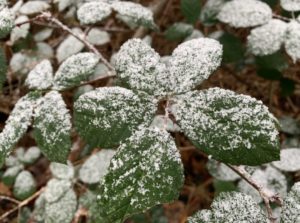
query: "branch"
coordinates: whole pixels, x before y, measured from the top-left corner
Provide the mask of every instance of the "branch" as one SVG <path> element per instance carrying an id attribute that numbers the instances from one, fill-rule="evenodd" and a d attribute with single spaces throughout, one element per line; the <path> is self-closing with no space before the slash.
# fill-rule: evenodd
<path id="1" fill-rule="evenodd" d="M 284 21 L 289 22 L 293 19 L 290 19 L 290 18 L 279 15 L 273 13 L 273 17 L 279 19 L 283 20 Z"/>
<path id="2" fill-rule="evenodd" d="M 279 195 L 265 188 L 261 185 L 256 182 L 244 168 L 227 164 L 226 165 L 239 175 L 252 186 L 258 191 L 264 202 L 267 210 L 268 216 L 269 219 L 271 223 L 275 223 L 276 218 L 273 217 L 272 209 L 270 205 L 270 202 L 274 202 L 278 204 L 280 206 L 282 206 L 283 201 L 282 200 L 279 196 Z"/>

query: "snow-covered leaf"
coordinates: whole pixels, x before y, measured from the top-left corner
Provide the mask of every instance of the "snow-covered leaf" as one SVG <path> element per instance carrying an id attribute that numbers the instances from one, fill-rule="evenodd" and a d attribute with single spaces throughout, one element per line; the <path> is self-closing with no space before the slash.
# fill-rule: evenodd
<path id="1" fill-rule="evenodd" d="M 9 117 L 4 128 L 0 134 L 0 164 L 10 152 L 23 135 L 25 134 L 28 128 L 31 124 L 35 103 L 39 95 L 33 92 L 26 95 L 19 100 L 16 104 Z"/>
<path id="2" fill-rule="evenodd" d="M 96 1 L 98 2 L 91 2 L 83 4 L 78 10 L 77 12 L 77 16 L 81 24 L 94 24 L 98 22 L 100 22 L 107 18 L 112 12 L 112 9 L 110 4 L 100 1 Z"/>
<path id="3" fill-rule="evenodd" d="M 285 43 L 285 49 L 288 55 L 292 58 L 295 63 L 296 61 L 296 60 L 300 59 L 300 23 L 296 21 L 292 20 L 287 26 L 287 29 L 285 39 L 284 45 Z"/>
<path id="4" fill-rule="evenodd" d="M 25 52 L 20 52 L 13 54 L 13 55 L 10 61 L 10 67 L 12 71 L 16 74 L 23 76 L 27 75 L 28 72 L 32 69 L 33 69 L 37 62 L 37 59 L 31 56 L 29 53 Z"/>
<path id="5" fill-rule="evenodd" d="M 299 11 L 300 9 L 300 1 L 298 0 L 280 0 L 281 7 L 285 10 L 288 11 Z"/>
<path id="6" fill-rule="evenodd" d="M 285 149 L 281 150 L 280 155 L 280 161 L 273 162 L 272 164 L 277 168 L 283 171 L 291 172 L 295 172 L 300 170 L 300 148 L 287 148 L 289 149 Z"/>
<path id="7" fill-rule="evenodd" d="M 289 116 L 281 116 L 283 117 L 279 118 L 280 128 L 281 131 L 288 134 L 293 135 L 300 135 L 300 123 L 295 119 Z"/>
<path id="8" fill-rule="evenodd" d="M 14 15 L 9 8 L 5 7 L 0 9 L 0 38 L 4 38 L 8 34 L 10 33 L 14 26 Z"/>
<path id="9" fill-rule="evenodd" d="M 62 197 L 57 201 L 51 203 L 47 202 L 46 201 L 45 208 L 45 222 L 54 223 L 71 223 L 77 208 L 77 200 L 76 195 L 73 189 L 69 189 L 69 190 L 65 192 L 64 196 Z"/>
<path id="10" fill-rule="evenodd" d="M 29 88 L 30 89 L 34 89 L 43 90 L 48 89 L 52 86 L 53 80 L 53 68 L 50 61 L 48 60 L 43 60 L 35 66 L 33 70 L 31 70 L 26 79 L 25 83 Z"/>
<path id="11" fill-rule="evenodd" d="M 178 22 L 173 24 L 165 31 L 164 35 L 166 39 L 173 41 L 180 41 L 191 35 L 193 31 L 193 26 L 189 24 L 181 22 Z"/>
<path id="12" fill-rule="evenodd" d="M 33 1 L 28 1 L 24 4 L 21 7 L 19 11 L 19 12 L 23 14 L 28 15 L 39 13 L 50 8 L 50 6 L 47 2 L 43 1 L 40 1 L 37 0 Z"/>
<path id="13" fill-rule="evenodd" d="M 262 186 L 269 191 L 273 193 L 278 193 L 281 197 L 285 197 L 285 196 L 287 192 L 287 180 L 285 176 L 281 172 L 270 166 L 268 166 L 264 169 L 258 169 L 254 171 L 251 176 L 253 180 Z M 239 190 L 244 193 L 252 196 L 253 199 L 258 203 L 262 201 L 262 199 L 260 195 L 257 190 L 252 187 L 249 183 L 243 180 L 241 180 L 238 185 Z"/>
<path id="14" fill-rule="evenodd" d="M 211 75 L 213 71 L 217 69 L 221 62 L 222 56 L 222 45 L 217 41 L 212 39 L 206 38 L 198 38 L 185 42 L 181 44 L 174 50 L 172 54 L 172 58 L 168 67 L 169 75 L 171 76 L 171 80 L 173 88 L 173 92 L 180 93 L 189 91 L 201 83 Z"/>
<path id="15" fill-rule="evenodd" d="M 209 159 L 207 163 L 207 168 L 209 172 L 215 179 L 223 181 L 234 181 L 240 178 L 241 177 L 237 174 L 227 166 L 224 164 L 215 160 L 211 159 Z"/>
<path id="16" fill-rule="evenodd" d="M 188 223 L 208 223 L 213 222 L 213 221 L 212 217 L 213 219 L 212 212 L 209 210 L 204 209 L 200 211 L 199 211 L 191 217 L 188 218 Z"/>
<path id="17" fill-rule="evenodd" d="M 300 182 L 298 182 L 294 184 L 284 201 L 281 214 L 281 223 L 296 223 L 300 222 Z"/>
<path id="18" fill-rule="evenodd" d="M 112 159 L 108 172 L 101 184 L 99 198 L 98 202 L 101 215 L 106 222 L 122 222 L 128 217 L 136 213 L 144 211 L 157 204 L 170 202 L 177 198 L 183 183 L 183 167 L 181 161 L 179 152 L 176 147 L 175 143 L 171 137 L 167 132 L 156 129 L 147 129 L 143 128 L 136 132 L 125 142 L 120 146 L 117 153 Z"/>
<path id="19" fill-rule="evenodd" d="M 53 49 L 48 43 L 44 42 L 39 42 L 35 45 L 37 46 L 37 50 L 35 51 L 36 53 L 37 58 L 42 59 L 50 59 L 54 57 L 54 51 Z"/>
<path id="20" fill-rule="evenodd" d="M 43 154 L 51 161 L 65 163 L 69 152 L 71 147 L 70 135 L 71 127 L 71 117 L 67 108 L 63 100 L 61 95 L 56 91 L 52 91 L 47 93 L 44 97 L 40 99 L 35 110 L 34 129 L 34 136 L 37 143 Z"/>
<path id="21" fill-rule="evenodd" d="M 156 115 L 153 120 L 151 124 L 152 127 L 155 127 L 161 129 L 165 128 L 165 130 L 172 132 L 176 132 L 180 131 L 180 130 L 179 126 L 175 123 L 169 118 L 167 116 L 167 118 L 163 115 Z"/>
<path id="22" fill-rule="evenodd" d="M 248 47 L 253 54 L 255 55 L 262 56 L 272 54 L 279 50 L 284 42 L 286 30 L 287 26 L 286 23 L 280 20 L 276 19 L 272 19 L 266 24 L 257 28 L 253 29 L 252 29 L 250 34 L 247 38 L 248 42 Z"/>
<path id="23" fill-rule="evenodd" d="M 184 39 L 184 42 L 194 39 L 200 38 L 204 37 L 203 33 L 200 31 L 196 29 L 194 29 L 192 33 L 187 37 Z"/>
<path id="24" fill-rule="evenodd" d="M 24 166 L 19 164 L 14 166 L 13 166 L 6 169 L 6 170 L 3 174 L 1 178 L 1 181 L 8 186 L 12 186 L 14 183 L 17 176 L 24 168 Z"/>
<path id="25" fill-rule="evenodd" d="M 74 168 L 69 162 L 68 165 L 54 162 L 53 161 L 50 165 L 50 169 L 53 176 L 59 179 L 61 179 L 70 180 L 74 178 L 75 172 Z"/>
<path id="26" fill-rule="evenodd" d="M 4 48 L 1 47 L 0 50 L 0 93 L 2 90 L 3 86 L 6 79 L 7 67 L 7 61 L 5 52 Z"/>
<path id="27" fill-rule="evenodd" d="M 98 88 L 85 94 L 81 95 L 74 105 L 75 111 L 75 123 L 78 133 L 92 146 L 97 146 L 107 148 L 119 145 L 121 141 L 129 137 L 136 128 L 141 124 L 150 125 L 151 122 L 156 110 L 156 100 L 146 95 L 139 96 L 130 90 L 118 87 L 105 87 L 101 88 Z"/>
<path id="28" fill-rule="evenodd" d="M 272 11 L 270 7 L 265 3 L 261 1 L 257 0 L 231 0 L 233 1 L 226 2 L 222 8 L 218 15 L 218 19 L 225 23 L 227 23 L 232 26 L 238 28 L 247 27 L 251 27 L 264 24 L 271 20 L 272 16 Z"/>
<path id="29" fill-rule="evenodd" d="M 95 192 L 88 190 L 80 197 L 79 202 L 79 206 L 83 207 L 88 210 L 88 215 L 89 223 L 98 222 L 103 222 L 103 220 L 99 215 L 99 208 L 97 204 L 97 195 Z"/>
<path id="30" fill-rule="evenodd" d="M 98 62 L 99 62 L 99 58 L 96 54 L 92 53 L 80 53 L 75 55 L 74 55 L 65 60 L 60 66 L 54 77 L 54 84 L 53 88 L 57 90 L 60 90 L 70 88 L 78 85 L 83 81 L 87 80 L 88 79 L 90 75 L 92 75 Z"/>
<path id="31" fill-rule="evenodd" d="M 32 164 L 40 157 L 41 153 L 38 147 L 34 146 L 32 147 L 31 147 L 24 152 L 23 156 L 18 157 L 18 158 L 22 163 L 27 164 Z"/>
<path id="32" fill-rule="evenodd" d="M 38 223 L 44 223 L 45 215 L 45 207 L 46 201 L 44 197 L 44 193 L 41 193 L 39 197 L 35 200 L 34 207 L 33 216 L 32 214 L 32 219 L 36 221 Z"/>
<path id="33" fill-rule="evenodd" d="M 225 4 L 226 0 L 207 0 L 201 11 L 200 18 L 200 20 L 203 24 L 208 26 L 214 24 L 217 20 L 217 16 L 224 4 Z"/>
<path id="34" fill-rule="evenodd" d="M 126 1 L 116 1 L 112 3 L 112 8 L 118 13 L 122 16 L 127 18 L 129 20 L 135 24 L 143 26 L 154 29 L 156 26 L 153 19 L 153 12 L 149 9 L 137 3 Z"/>
<path id="35" fill-rule="evenodd" d="M 196 147 L 211 155 L 214 159 L 233 164 L 257 165 L 279 159 L 279 144 L 278 133 L 274 116 L 269 112 L 267 107 L 261 102 L 249 96 L 237 94 L 229 90 L 218 88 L 209 88 L 211 89 L 200 91 L 192 91 L 178 97 L 175 101 L 172 111 L 181 129 L 189 138 Z"/>
<path id="36" fill-rule="evenodd" d="M 13 192 L 14 196 L 15 197 L 20 200 L 24 200 L 32 195 L 36 190 L 36 184 L 35 180 L 33 176 L 29 171 L 23 170 L 17 177 L 14 184 L 13 188 Z"/>
<path id="37" fill-rule="evenodd" d="M 58 201 L 61 197 L 65 195 L 66 192 L 70 189 L 72 185 L 70 181 L 68 180 L 63 180 L 55 179 L 56 178 L 49 180 L 45 189 L 44 194 L 45 201 L 50 203 Z"/>
<path id="38" fill-rule="evenodd" d="M 55 0 L 58 1 L 58 8 L 60 12 L 61 12 L 67 8 L 67 7 L 71 6 L 74 2 L 74 0 Z"/>
<path id="39" fill-rule="evenodd" d="M 54 29 L 52 28 L 46 28 L 44 29 L 43 29 L 38 32 L 34 35 L 34 40 L 38 42 L 44 41 L 49 38 L 52 34 Z"/>
<path id="40" fill-rule="evenodd" d="M 15 26 L 11 32 L 10 38 L 11 44 L 12 44 L 18 40 L 22 38 L 24 38 L 28 35 L 30 27 L 30 23 L 26 23 L 20 26 Z M 26 16 L 21 15 L 15 20 L 15 24 L 16 24 L 28 21 L 30 19 Z"/>
<path id="41" fill-rule="evenodd" d="M 79 172 L 79 179 L 85 183 L 92 184 L 99 183 L 100 181 L 107 172 L 110 162 L 111 158 L 115 155 L 115 150 L 103 150 L 89 157 L 82 166 Z"/>
<path id="42" fill-rule="evenodd" d="M 108 32 L 100 30 L 101 29 L 96 28 L 92 28 L 89 32 L 87 36 L 87 39 L 91 44 L 96 45 L 103 45 L 110 42 L 110 36 Z"/>

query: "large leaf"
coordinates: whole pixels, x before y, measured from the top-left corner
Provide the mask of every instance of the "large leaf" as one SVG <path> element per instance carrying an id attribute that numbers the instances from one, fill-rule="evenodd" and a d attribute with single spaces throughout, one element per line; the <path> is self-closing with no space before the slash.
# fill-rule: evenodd
<path id="1" fill-rule="evenodd" d="M 108 173 L 105 177 L 100 187 L 99 202 L 99 208 L 105 223 L 121 223 L 128 217 L 136 213 L 144 211 L 157 204 L 170 202 L 177 198 L 183 183 L 183 167 L 181 162 L 180 155 L 176 147 L 175 143 L 167 132 L 157 129 L 141 129 L 134 134 L 124 143 L 120 147 L 116 155 L 112 158 Z"/>
<path id="2" fill-rule="evenodd" d="M 182 14 L 183 14 L 189 23 L 194 23 L 197 21 L 200 14 L 201 9 L 200 0 L 181 0 L 181 6 L 180 4 Z"/>
<path id="3" fill-rule="evenodd" d="M 281 214 L 281 223 L 298 223 L 300 220 L 300 182 L 297 183 L 296 182 L 287 196 L 284 200 L 284 201 Z"/>
<path id="4" fill-rule="evenodd" d="M 204 209 L 200 211 L 199 211 L 191 217 L 188 218 L 188 223 L 208 223 L 213 222 L 213 220 L 212 211 Z"/>
<path id="5" fill-rule="evenodd" d="M 77 12 L 77 16 L 81 23 L 84 24 L 92 24 L 103 21 L 105 19 L 112 13 L 112 9 L 110 5 L 104 2 L 99 1 L 97 2 L 91 2 L 83 4 L 78 10 Z"/>
<path id="6" fill-rule="evenodd" d="M 227 23 L 232 26 L 237 28 L 244 27 L 251 27 L 264 24 L 271 20 L 272 16 L 272 11 L 270 7 L 266 3 L 256 0 L 233 0 L 225 3 L 218 15 L 218 19 L 225 23 Z"/>
<path id="7" fill-rule="evenodd" d="M 275 119 L 266 106 L 261 102 L 249 96 L 243 95 L 239 95 L 231 91 L 218 88 L 212 88 L 207 90 L 190 92 L 178 97 L 176 104 L 172 110 L 180 127 L 196 147 L 213 156 L 213 158 L 228 163 L 234 164 L 257 165 L 279 159 L 279 146 L 278 133 Z"/>
<path id="8" fill-rule="evenodd" d="M 34 132 L 34 136 L 37 143 L 42 152 L 52 161 L 65 163 L 69 152 L 71 148 L 70 132 L 71 130 L 71 117 L 62 98 L 62 96 L 57 91 L 52 91 L 47 93 L 44 97 L 40 99 L 36 109 L 35 109 Z"/>
<path id="9" fill-rule="evenodd" d="M 80 135 L 92 146 L 97 146 L 106 148 L 110 148 L 118 145 L 132 134 L 140 124 L 150 125 L 156 110 L 156 102 L 153 98 L 146 95 L 139 96 L 130 90 L 118 87 L 102 87 L 81 95 L 75 103 L 75 125 Z"/>
<path id="10" fill-rule="evenodd" d="M 10 152 L 23 135 L 25 134 L 28 128 L 31 124 L 35 103 L 39 95 L 35 93 L 29 93 L 20 99 L 16 104 L 8 119 L 4 128 L 0 134 L 0 163 L 2 163 L 5 158 Z"/>
<path id="11" fill-rule="evenodd" d="M 54 89 L 59 90 L 66 89 L 78 85 L 83 81 L 88 80 L 89 76 L 93 74 L 96 66 L 99 61 L 99 57 L 96 54 L 92 53 L 81 53 L 74 55 L 65 60 L 60 66 L 54 77 Z"/>

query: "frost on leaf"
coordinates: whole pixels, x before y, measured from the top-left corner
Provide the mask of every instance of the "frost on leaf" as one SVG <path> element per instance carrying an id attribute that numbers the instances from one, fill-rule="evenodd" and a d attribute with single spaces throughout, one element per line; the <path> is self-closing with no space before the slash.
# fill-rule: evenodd
<path id="1" fill-rule="evenodd" d="M 281 197 L 285 197 L 285 196 L 287 192 L 287 180 L 285 176 L 281 172 L 270 166 L 268 166 L 264 169 L 258 169 L 251 175 L 252 179 L 259 184 L 269 191 L 273 193 L 278 193 Z M 259 193 L 249 183 L 243 180 L 239 182 L 238 187 L 240 191 L 249 195 L 251 195 L 254 200 L 258 203 L 262 201 L 262 199 Z"/>
<path id="2" fill-rule="evenodd" d="M 63 180 L 55 179 L 55 178 L 48 181 L 46 188 L 44 192 L 44 197 L 47 202 L 49 202 L 49 203 L 58 201 L 61 197 L 65 195 L 65 194 L 71 187 L 71 182 L 67 180 Z"/>
<path id="3" fill-rule="evenodd" d="M 156 100 L 146 95 L 137 96 L 133 91 L 124 88 L 116 87 L 105 87 L 101 88 L 98 88 L 85 94 L 81 95 L 74 105 L 75 111 L 75 125 L 80 135 L 92 146 L 97 146 L 107 148 L 119 145 L 121 141 L 129 137 L 137 128 L 141 124 L 150 125 L 156 111 Z"/>
<path id="4" fill-rule="evenodd" d="M 212 155 L 214 159 L 233 164 L 257 165 L 279 159 L 279 147 L 278 132 L 276 128 L 275 119 L 266 106 L 261 102 L 249 96 L 243 95 L 239 95 L 231 91 L 218 88 L 211 88 L 207 90 L 189 92 L 176 98 L 172 111 L 181 129 L 190 139 L 195 146 L 208 154 Z"/>
<path id="5" fill-rule="evenodd" d="M 194 215 L 193 216 L 188 218 L 188 223 L 209 223 L 213 222 L 213 219 L 212 212 L 209 210 L 204 209 L 204 210 L 199 211 Z"/>
<path id="6" fill-rule="evenodd" d="M 74 166 L 73 168 L 72 164 L 67 164 L 69 165 L 53 162 L 50 165 L 50 169 L 53 176 L 59 179 L 63 179 L 70 180 L 74 178 L 75 173 Z"/>
<path id="7" fill-rule="evenodd" d="M 0 38 L 4 38 L 6 35 L 10 33 L 14 26 L 14 15 L 9 8 L 5 7 L 0 9 Z"/>
<path id="8" fill-rule="evenodd" d="M 49 38 L 52 34 L 54 30 L 53 28 L 45 28 L 41 30 L 34 35 L 34 40 L 38 42 L 43 41 L 44 41 Z"/>
<path id="9" fill-rule="evenodd" d="M 15 183 L 13 187 L 13 193 L 16 198 L 20 200 L 23 200 L 31 196 L 36 190 L 36 183 L 34 178 L 30 172 L 23 170 L 17 177 Z"/>
<path id="10" fill-rule="evenodd" d="M 299 11 L 300 9 L 300 0 L 280 0 L 281 7 L 287 11 Z"/>
<path id="11" fill-rule="evenodd" d="M 14 183 L 16 178 L 20 172 L 21 171 L 24 169 L 24 166 L 20 164 L 17 164 L 17 165 L 7 168 L 5 172 L 3 174 L 1 178 L 1 180 L 4 184 L 8 186 L 12 186 Z"/>
<path id="12" fill-rule="evenodd" d="M 123 17 L 125 17 L 130 21 L 135 24 L 143 26 L 150 28 L 156 28 L 156 26 L 153 19 L 153 12 L 149 9 L 137 3 L 126 1 L 117 1 L 113 3 L 112 4 L 112 8 Z"/>
<path id="13" fill-rule="evenodd" d="M 107 32 L 97 28 L 92 28 L 89 32 L 87 36 L 87 41 L 94 45 L 103 45 L 110 42 L 110 34 Z"/>
<path id="14" fill-rule="evenodd" d="M 272 11 L 270 7 L 266 3 L 256 0 L 234 0 L 226 3 L 225 4 L 218 15 L 218 19 L 225 23 L 227 23 L 232 26 L 238 28 L 247 27 L 251 27 L 264 24 L 271 20 L 272 16 Z"/>
<path id="15" fill-rule="evenodd" d="M 30 71 L 25 82 L 29 89 L 34 89 L 43 90 L 47 89 L 51 87 L 53 82 L 53 69 L 51 64 L 49 60 L 43 60 L 35 66 L 33 70 Z"/>
<path id="16" fill-rule="evenodd" d="M 248 42 L 248 47 L 253 54 L 255 55 L 262 56 L 272 54 L 279 50 L 284 42 L 286 30 L 287 26 L 286 23 L 280 20 L 276 19 L 272 19 L 266 24 L 257 28 L 253 29 L 252 29 L 250 34 L 247 38 Z"/>
<path id="17" fill-rule="evenodd" d="M 44 97 L 40 99 L 35 110 L 34 118 L 34 136 L 37 143 L 39 147 L 49 160 L 56 162 L 60 162 L 65 163 L 69 152 L 71 147 L 70 135 L 71 127 L 71 117 L 62 98 L 62 96 L 57 91 L 52 91 L 47 93 Z"/>
<path id="18" fill-rule="evenodd" d="M 79 172 L 79 179 L 85 183 L 89 184 L 93 184 L 101 182 L 100 181 L 107 172 L 111 158 L 115 155 L 115 150 L 111 150 L 105 149 L 89 157 L 82 166 Z"/>
<path id="19" fill-rule="evenodd" d="M 208 78 L 211 73 L 217 69 L 221 62 L 222 56 L 222 45 L 217 41 L 212 39 L 206 38 L 198 38 L 185 42 L 181 44 L 174 50 L 172 54 L 172 58 L 168 67 L 169 73 L 171 79 L 172 85 L 174 88 L 173 92 L 182 93 L 188 91 L 195 87 L 199 84 L 204 80 Z"/>
<path id="20" fill-rule="evenodd" d="M 237 174 L 227 166 L 224 164 L 215 160 L 211 159 L 210 158 L 207 164 L 207 168 L 209 172 L 215 179 L 223 181 L 234 181 L 240 178 L 241 177 Z"/>
<path id="21" fill-rule="evenodd" d="M 77 200 L 75 192 L 71 189 L 67 190 L 64 195 L 58 200 L 54 202 L 46 202 L 45 207 L 45 222 L 54 223 L 71 223 L 72 220 L 77 208 Z"/>
<path id="22" fill-rule="evenodd" d="M 107 222 L 122 222 L 128 217 L 136 213 L 144 211 L 157 204 L 170 202 L 177 198 L 183 183 L 183 167 L 181 162 L 180 155 L 172 138 L 167 132 L 156 129 L 148 129 L 142 128 L 136 132 L 126 141 L 120 146 L 116 155 L 112 158 L 108 172 L 100 186 L 100 192 L 98 201 L 101 217 Z"/>
<path id="23" fill-rule="evenodd" d="M 15 26 L 12 31 L 10 36 L 10 40 L 11 44 L 13 44 L 18 40 L 22 38 L 24 38 L 28 35 L 30 27 L 30 23 L 26 23 L 20 26 Z M 26 16 L 20 16 L 15 20 L 15 24 L 16 24 L 28 21 L 30 19 Z"/>
<path id="24" fill-rule="evenodd" d="M 281 214 L 281 223 L 296 223 L 300 222 L 300 182 L 298 182 L 294 184 L 284 201 Z"/>
<path id="25" fill-rule="evenodd" d="M 281 150 L 280 155 L 280 161 L 276 161 L 272 163 L 275 167 L 283 171 L 290 172 L 295 172 L 300 170 L 300 149 L 298 148 L 288 148 L 290 149 L 285 149 Z"/>
<path id="26" fill-rule="evenodd" d="M 87 80 L 88 79 L 90 75 L 92 75 L 98 62 L 99 62 L 99 58 L 96 54 L 92 53 L 80 53 L 75 55 L 74 55 L 65 60 L 60 66 L 54 77 L 54 89 L 59 90 L 65 89 L 78 85 L 83 81 Z"/>
<path id="27" fill-rule="evenodd" d="M 265 215 L 262 210 L 256 203 L 251 196 L 241 193 L 235 192 L 226 192 L 220 194 L 212 203 L 211 207 L 213 211 L 214 222 L 219 222 L 234 223 L 238 222 L 257 223 L 269 223 Z"/>
<path id="28" fill-rule="evenodd" d="M 38 97 L 38 95 L 34 93 L 29 93 L 23 97 L 17 102 L 8 119 L 4 128 L 0 134 L 0 163 L 5 159 L 6 155 L 8 155 L 13 148 L 20 139 L 26 132 L 31 123 L 32 118 L 33 114 L 33 110 L 35 105 L 35 101 Z"/>
<path id="29" fill-rule="evenodd" d="M 39 13 L 50 8 L 50 6 L 47 2 L 43 1 L 28 1 L 23 5 L 22 6 L 19 11 L 22 14 L 29 15 Z"/>
<path id="30" fill-rule="evenodd" d="M 112 13 L 112 9 L 110 5 L 110 4 L 103 2 L 100 1 L 96 2 L 91 2 L 83 4 L 78 10 L 77 12 L 77 16 L 79 20 L 82 24 L 92 24 L 103 21 L 105 19 Z"/>
<path id="31" fill-rule="evenodd" d="M 287 29 L 285 39 L 285 48 L 288 55 L 292 58 L 295 63 L 296 61 L 296 60 L 300 58 L 300 23 L 296 21 L 292 21 L 287 25 Z"/>
<path id="32" fill-rule="evenodd" d="M 160 62 L 160 58 L 159 54 L 154 51 L 148 44 L 139 39 L 132 39 L 123 44 L 119 51 L 115 56 L 115 62 L 114 62 L 117 73 L 118 78 L 126 85 L 130 88 L 134 90 L 141 90 L 149 93 L 153 95 L 160 95 L 164 94 L 164 91 L 170 91 L 171 89 L 164 90 L 168 87 L 167 76 L 167 72 L 166 65 Z"/>
<path id="33" fill-rule="evenodd" d="M 207 0 L 201 11 L 200 18 L 201 21 L 206 24 L 213 24 L 213 23 L 216 19 L 217 16 L 224 4 L 225 4 L 226 0 Z"/>
<path id="34" fill-rule="evenodd" d="M 22 163 L 27 164 L 32 164 L 40 157 L 41 153 L 38 147 L 32 146 L 34 147 L 31 147 L 27 150 L 26 151 L 23 155 L 23 156 L 18 157 L 18 158 Z"/>

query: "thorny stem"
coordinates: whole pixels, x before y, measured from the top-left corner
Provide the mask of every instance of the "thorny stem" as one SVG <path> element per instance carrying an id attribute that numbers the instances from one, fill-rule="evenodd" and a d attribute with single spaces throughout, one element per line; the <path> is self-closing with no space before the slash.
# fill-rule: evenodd
<path id="1" fill-rule="evenodd" d="M 268 216 L 269 219 L 271 223 L 275 223 L 276 218 L 274 218 L 271 206 L 270 207 L 270 202 L 274 202 L 278 204 L 280 206 L 282 206 L 282 200 L 279 196 L 279 195 L 272 192 L 268 190 L 254 180 L 252 178 L 248 172 L 242 167 L 226 164 L 226 165 L 239 175 L 252 186 L 258 191 L 264 202 L 267 210 Z"/>
<path id="2" fill-rule="evenodd" d="M 290 18 L 286 17 L 276 14 L 273 13 L 273 17 L 279 19 L 283 20 L 284 21 L 289 22 L 292 20 Z"/>

